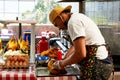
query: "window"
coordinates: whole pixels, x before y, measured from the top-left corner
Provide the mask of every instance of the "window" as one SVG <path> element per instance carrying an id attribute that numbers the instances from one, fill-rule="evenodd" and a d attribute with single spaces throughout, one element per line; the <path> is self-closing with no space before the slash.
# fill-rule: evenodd
<path id="1" fill-rule="evenodd" d="M 78 3 L 61 3 L 63 2 L 58 3 L 59 0 L 0 0 L 0 20 L 14 20 L 18 17 L 19 20 L 37 20 L 38 22 L 38 23 L 42 24 L 46 24 L 50 23 L 49 20 L 49 14 L 48 14 L 51 9 L 56 6 L 61 5 L 65 6 L 70 5 L 72 5 L 73 6 L 72 11 L 72 12 L 76 12 L 79 11 L 78 8 Z"/>
<path id="2" fill-rule="evenodd" d="M 33 0 L 0 0 L 0 20 L 7 20 L 5 19 L 10 20 L 11 19 L 15 20 L 17 16 L 18 17 L 21 18 L 23 12 L 24 14 L 25 11 L 29 11 L 33 10 L 33 9 L 35 5 L 35 1 Z"/>
<path id="3" fill-rule="evenodd" d="M 99 2 L 95 1 L 91 2 L 86 2 L 85 7 L 85 14 L 92 18 L 98 25 L 99 25 L 103 24 L 101 25 L 115 24 L 120 22 L 120 1 L 116 1 L 112 0 L 114 1 L 109 1 Z"/>
<path id="4" fill-rule="evenodd" d="M 72 6 L 71 12 L 79 12 L 79 2 L 63 2 L 59 3 L 63 6 L 73 5 Z"/>

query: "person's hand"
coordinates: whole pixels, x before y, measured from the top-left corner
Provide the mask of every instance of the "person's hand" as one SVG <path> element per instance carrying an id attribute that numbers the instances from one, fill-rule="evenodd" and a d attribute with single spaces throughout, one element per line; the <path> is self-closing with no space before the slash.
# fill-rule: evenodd
<path id="1" fill-rule="evenodd" d="M 54 75 L 63 74 L 67 73 L 66 69 L 61 65 L 62 61 L 62 60 L 57 61 L 55 60 L 50 60 L 48 63 L 48 68 L 51 74 L 56 74 Z"/>
<path id="2" fill-rule="evenodd" d="M 60 61 L 55 61 L 53 64 L 54 69 L 60 69 L 58 70 L 64 69 L 64 66 L 63 68 L 61 64 L 62 60 L 58 60 Z"/>

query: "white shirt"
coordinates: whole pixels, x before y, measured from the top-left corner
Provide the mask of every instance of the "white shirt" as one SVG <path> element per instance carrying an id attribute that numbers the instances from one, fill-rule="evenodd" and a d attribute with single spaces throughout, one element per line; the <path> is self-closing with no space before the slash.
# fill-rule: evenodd
<path id="1" fill-rule="evenodd" d="M 76 39 L 78 37 L 84 36 L 85 37 L 86 45 L 98 45 L 105 44 L 105 41 L 99 29 L 95 23 L 89 18 L 83 14 L 79 13 L 73 13 L 71 16 L 71 17 L 68 22 L 68 31 L 70 36 L 72 40 L 72 41 Z M 108 52 L 105 47 L 106 46 L 101 46 L 99 47 L 98 48 L 98 49 L 96 53 L 96 57 L 99 59 L 104 59 L 108 56 Z"/>

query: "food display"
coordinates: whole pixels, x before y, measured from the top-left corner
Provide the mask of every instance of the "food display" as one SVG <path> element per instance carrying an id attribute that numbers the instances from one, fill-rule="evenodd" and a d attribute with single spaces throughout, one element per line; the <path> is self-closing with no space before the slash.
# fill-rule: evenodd
<path id="1" fill-rule="evenodd" d="M 5 52 L 2 56 L 4 60 L 7 60 L 8 56 L 21 55 L 22 55 L 22 54 L 21 50 L 17 50 L 13 51 L 11 50 L 9 50 Z"/>
<path id="2" fill-rule="evenodd" d="M 1 68 L 10 69 L 8 68 L 13 69 L 17 69 L 22 68 L 22 69 L 30 67 L 29 66 L 29 43 L 27 38 L 26 41 L 22 39 L 22 37 L 19 39 L 18 39 L 14 36 L 13 35 L 7 43 L 5 47 L 4 52 L 1 53 L 1 59 L 2 57 L 1 62 L 5 61 L 4 62 L 4 65 L 3 63 Z M 2 45 L 2 40 L 0 40 L 0 50 L 4 51 L 3 50 Z"/>
<path id="3" fill-rule="evenodd" d="M 28 68 L 29 64 L 29 56 L 27 54 L 23 54 L 21 55 L 11 55 L 7 56 L 7 60 L 4 66 L 4 68 L 17 68 L 15 69 L 22 68 Z"/>

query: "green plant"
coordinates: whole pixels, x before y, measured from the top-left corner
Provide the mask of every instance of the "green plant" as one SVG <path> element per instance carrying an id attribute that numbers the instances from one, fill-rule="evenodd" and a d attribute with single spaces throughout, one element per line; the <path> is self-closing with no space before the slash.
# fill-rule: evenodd
<path id="1" fill-rule="evenodd" d="M 24 19 L 28 18 L 27 19 L 37 20 L 38 23 L 43 24 L 49 23 L 49 21 L 48 17 L 50 17 L 48 15 L 50 10 L 59 5 L 60 4 L 54 1 L 56 0 L 38 0 L 37 4 L 36 4 L 34 9 L 31 11 L 27 11 L 22 14 L 22 18 Z"/>

